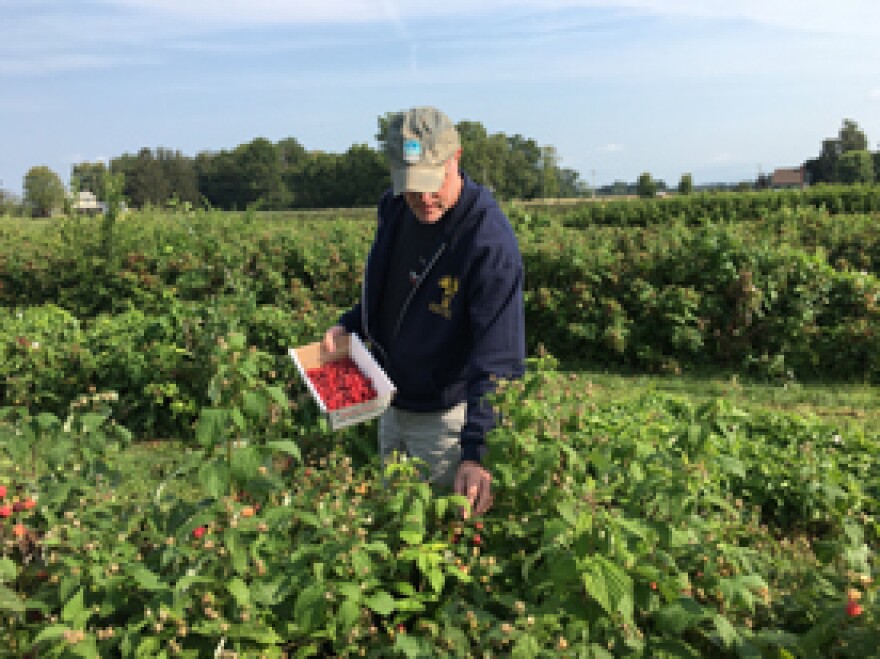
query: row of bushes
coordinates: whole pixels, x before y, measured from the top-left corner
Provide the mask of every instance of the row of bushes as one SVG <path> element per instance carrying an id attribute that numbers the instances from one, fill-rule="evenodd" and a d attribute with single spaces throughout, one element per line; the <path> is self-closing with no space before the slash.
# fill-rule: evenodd
<path id="1" fill-rule="evenodd" d="M 659 233 L 618 233 L 616 240 L 608 235 L 565 232 L 529 257 L 528 327 L 541 328 L 539 337 L 557 356 L 587 364 L 618 365 L 675 371 L 692 367 L 727 368 L 763 376 L 877 381 L 880 376 L 880 339 L 876 330 L 880 316 L 880 282 L 875 271 L 834 268 L 824 249 L 813 249 L 777 241 L 761 241 L 732 225 L 713 225 L 697 228 L 675 225 Z"/>
<path id="2" fill-rule="evenodd" d="M 691 224 L 722 221 L 760 219 L 782 209 L 823 209 L 833 214 L 880 212 L 880 185 L 861 185 L 849 186 L 833 185 L 821 185 L 802 189 L 770 190 L 755 192 L 710 192 L 671 196 L 657 199 L 617 200 L 583 204 L 571 209 L 559 209 L 566 223 L 572 226 L 606 225 L 615 226 L 648 226 L 678 220 Z"/>
<path id="3" fill-rule="evenodd" d="M 144 215 L 117 227 L 112 254 L 101 253 L 103 242 L 82 224 L 65 227 L 68 236 L 31 234 L 3 251 L 0 290 L 6 312 L 0 318 L 0 405 L 20 403 L 57 412 L 75 395 L 92 387 L 119 390 L 121 421 L 150 435 L 185 434 L 204 401 L 205 379 L 214 339 L 235 330 L 245 333 L 252 344 L 279 358 L 278 370 L 288 369 L 287 348 L 314 340 L 359 293 L 359 281 L 372 230 L 368 223 L 345 221 L 292 224 L 263 222 L 253 217 L 211 214 L 149 218 Z M 645 369 L 672 372 L 697 368 L 722 368 L 763 377 L 879 382 L 880 378 L 880 299 L 876 230 L 863 216 L 846 216 L 847 224 L 811 210 L 792 215 L 783 212 L 762 226 L 731 223 L 691 227 L 679 222 L 660 229 L 613 228 L 571 229 L 558 222 L 518 227 L 527 270 L 526 309 L 530 352 L 542 344 L 565 363 L 589 367 Z"/>

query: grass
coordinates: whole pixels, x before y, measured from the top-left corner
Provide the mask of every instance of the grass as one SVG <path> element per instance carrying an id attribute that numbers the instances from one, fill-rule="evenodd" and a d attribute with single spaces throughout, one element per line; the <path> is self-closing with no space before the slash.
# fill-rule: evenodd
<path id="1" fill-rule="evenodd" d="M 653 392 L 665 393 L 685 397 L 697 403 L 716 398 L 724 398 L 734 405 L 746 410 L 763 409 L 795 414 L 806 417 L 817 417 L 831 424 L 838 425 L 840 432 L 859 430 L 871 435 L 880 435 L 880 387 L 860 384 L 812 383 L 787 382 L 782 384 L 769 384 L 744 381 L 734 375 L 631 375 L 582 370 L 572 371 L 576 390 L 588 390 L 595 401 L 628 400 Z M 570 373 L 560 373 L 560 377 L 570 378 Z"/>

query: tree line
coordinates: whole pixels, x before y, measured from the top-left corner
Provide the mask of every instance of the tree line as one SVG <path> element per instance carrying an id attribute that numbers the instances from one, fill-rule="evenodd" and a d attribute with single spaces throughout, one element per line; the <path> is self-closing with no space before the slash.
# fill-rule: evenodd
<path id="1" fill-rule="evenodd" d="M 111 176 L 122 183 L 122 194 L 131 208 L 179 203 L 229 210 L 259 209 L 264 210 L 343 208 L 373 205 L 391 182 L 384 156 L 384 145 L 389 115 L 378 117 L 377 150 L 365 144 L 355 144 L 342 154 L 308 150 L 292 136 L 275 143 L 261 137 L 227 150 L 200 152 L 193 158 L 171 148 L 142 148 L 135 154 L 127 153 L 105 162 L 83 162 L 72 165 L 70 192 L 90 191 L 104 201 Z M 462 167 L 476 180 L 492 188 L 501 200 L 577 197 L 592 193 L 576 171 L 560 166 L 556 150 L 518 134 L 489 133 L 480 122 L 464 121 L 457 123 L 463 146 Z M 802 163 L 808 183 L 873 183 L 880 178 L 880 151 L 871 153 L 867 137 L 854 120 L 844 119 L 837 136 L 823 140 L 818 156 Z M 46 166 L 33 167 L 25 177 L 23 207 L 0 190 L 0 214 L 26 213 L 42 217 L 70 202 L 60 178 Z M 635 194 L 646 198 L 668 190 L 665 183 L 644 172 L 635 183 L 618 182 L 612 187 L 600 190 L 602 194 Z M 754 182 L 738 182 L 735 189 L 760 189 L 770 187 L 770 176 L 761 174 Z M 677 192 L 686 195 L 693 190 L 692 175 L 686 172 L 678 183 Z"/>
<path id="2" fill-rule="evenodd" d="M 837 136 L 824 139 L 818 156 L 801 163 L 806 184 L 869 184 L 880 181 L 880 150 L 871 153 L 867 136 L 853 119 L 844 119 Z M 625 195 L 649 198 L 671 190 L 664 181 L 654 179 L 649 172 L 643 172 L 635 182 L 618 181 L 595 191 L 601 196 L 620 196 Z M 759 174 L 755 180 L 704 185 L 702 189 L 743 191 L 768 189 L 773 186 L 771 174 Z M 681 176 L 675 191 L 679 194 L 688 194 L 695 189 L 692 174 L 686 173 Z"/>
<path id="3" fill-rule="evenodd" d="M 342 154 L 308 150 L 292 136 L 276 143 L 261 137 L 227 150 L 199 152 L 194 158 L 172 149 L 143 147 L 135 154 L 126 153 L 108 161 L 74 163 L 71 173 L 70 192 L 88 191 L 105 200 L 108 177 L 121 176 L 124 197 L 129 207 L 162 206 L 170 202 L 228 210 L 272 210 L 357 207 L 374 205 L 391 182 L 383 150 L 389 114 L 378 118 L 378 148 L 356 143 Z M 463 148 L 462 167 L 473 178 L 491 187 L 500 199 L 532 199 L 542 197 L 569 197 L 585 195 L 586 187 L 574 170 L 561 167 L 554 147 L 540 145 L 536 140 L 519 135 L 491 134 L 479 122 L 465 121 L 458 123 Z M 64 203 L 64 187 L 59 177 L 46 167 L 34 167 L 24 179 L 25 203 L 34 215 L 46 215 Z"/>

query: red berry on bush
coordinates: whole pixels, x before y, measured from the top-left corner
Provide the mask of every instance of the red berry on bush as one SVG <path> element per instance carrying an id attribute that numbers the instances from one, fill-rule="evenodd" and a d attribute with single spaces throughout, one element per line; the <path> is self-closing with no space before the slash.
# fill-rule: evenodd
<path id="1" fill-rule="evenodd" d="M 481 543 L 481 538 L 480 534 L 475 534 L 473 537 L 472 541 L 474 545 L 480 545 Z"/>
<path id="2" fill-rule="evenodd" d="M 0 499 L 5 498 L 7 493 L 7 487 L 4 485 L 0 485 Z"/>
<path id="3" fill-rule="evenodd" d="M 195 528 L 192 532 L 192 534 L 195 539 L 199 539 L 203 537 L 206 532 L 207 528 L 203 526 Z"/>
<path id="4" fill-rule="evenodd" d="M 13 512 L 12 506 L 7 505 L 3 505 L 5 506 L 0 506 L 0 518 L 7 518 L 11 516 Z"/>
<path id="5" fill-rule="evenodd" d="M 846 614 L 851 617 L 856 617 L 861 615 L 863 611 L 863 607 L 856 601 L 852 599 L 848 601 L 846 608 Z"/>

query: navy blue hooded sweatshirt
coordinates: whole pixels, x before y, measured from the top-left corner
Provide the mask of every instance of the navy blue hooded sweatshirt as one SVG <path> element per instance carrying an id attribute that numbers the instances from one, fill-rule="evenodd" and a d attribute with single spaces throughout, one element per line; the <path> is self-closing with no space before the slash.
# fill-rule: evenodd
<path id="1" fill-rule="evenodd" d="M 378 204 L 378 227 L 366 265 L 360 302 L 340 317 L 342 327 L 363 337 L 397 389 L 392 405 L 401 409 L 420 412 L 446 410 L 466 400 L 467 414 L 461 437 L 462 460 L 482 461 L 486 433 L 494 427 L 497 419 L 483 396 L 494 387 L 493 377 L 506 378 L 519 377 L 524 373 L 525 337 L 522 258 L 513 229 L 489 191 L 462 173 L 463 185 L 459 199 L 442 220 L 442 231 L 432 255 L 405 302 L 387 345 L 380 345 L 375 338 L 380 302 L 397 229 L 402 221 L 417 221 L 401 195 L 395 197 L 389 188 Z"/>

